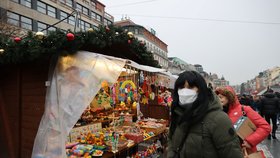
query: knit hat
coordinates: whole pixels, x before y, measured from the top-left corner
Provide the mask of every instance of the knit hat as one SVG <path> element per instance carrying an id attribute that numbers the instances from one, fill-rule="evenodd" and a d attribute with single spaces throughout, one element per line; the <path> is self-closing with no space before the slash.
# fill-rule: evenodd
<path id="1" fill-rule="evenodd" d="M 235 102 L 235 96 L 231 91 L 224 87 L 219 87 L 217 88 L 216 88 L 215 92 L 218 96 L 220 94 L 224 96 L 228 99 L 229 105 L 233 105 Z"/>

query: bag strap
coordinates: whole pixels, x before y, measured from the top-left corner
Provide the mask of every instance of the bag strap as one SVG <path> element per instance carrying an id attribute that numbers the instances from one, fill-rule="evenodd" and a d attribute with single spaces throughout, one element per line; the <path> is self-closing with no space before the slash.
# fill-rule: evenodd
<path id="1" fill-rule="evenodd" d="M 247 116 L 247 114 L 244 109 L 244 105 L 241 105 L 242 114 L 243 116 Z"/>

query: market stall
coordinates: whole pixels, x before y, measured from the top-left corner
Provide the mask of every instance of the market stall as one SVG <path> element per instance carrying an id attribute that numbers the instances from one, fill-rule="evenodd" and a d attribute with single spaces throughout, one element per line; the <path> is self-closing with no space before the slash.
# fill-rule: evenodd
<path id="1" fill-rule="evenodd" d="M 42 156 L 49 157 L 65 157 L 66 153 L 69 157 L 104 156 L 110 157 L 121 154 L 133 147 L 134 152 L 126 154 L 137 157 L 141 151 L 138 148 L 139 143 L 153 140 L 151 144 L 146 147 L 141 155 L 154 154 L 160 147 L 160 143 L 156 143 L 165 133 L 166 121 L 151 119 L 140 120 L 140 114 L 139 101 L 143 100 L 141 93 L 145 85 L 141 80 L 141 72 L 146 73 L 144 66 L 138 65 L 134 62 L 93 53 L 79 52 L 73 56 L 61 57 L 58 62 L 54 70 L 46 96 L 45 112 L 41 121 L 39 129 L 35 140 L 32 157 L 38 157 Z"/>

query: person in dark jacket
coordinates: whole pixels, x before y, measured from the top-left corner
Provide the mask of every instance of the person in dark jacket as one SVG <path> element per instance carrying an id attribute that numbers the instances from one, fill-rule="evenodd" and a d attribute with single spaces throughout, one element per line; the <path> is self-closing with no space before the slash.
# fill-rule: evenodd
<path id="1" fill-rule="evenodd" d="M 167 158 L 219 158 L 243 158 L 242 150 L 239 145 L 240 142 L 235 132 L 228 116 L 222 111 L 222 107 L 216 94 L 208 88 L 206 82 L 200 74 L 194 71 L 186 71 L 181 73 L 175 83 L 172 106 L 171 109 L 171 124 L 168 137 L 168 143 Z"/>
<path id="2" fill-rule="evenodd" d="M 277 125 L 279 125 L 280 119 L 280 93 L 279 92 L 275 92 L 275 94 L 278 100 L 278 108 L 277 121 Z"/>
<path id="3" fill-rule="evenodd" d="M 260 108 L 261 106 L 261 111 L 264 115 L 267 122 L 270 124 L 270 120 L 272 120 L 272 138 L 274 139 L 278 139 L 276 138 L 277 122 L 277 116 L 279 109 L 279 105 L 278 100 L 274 93 L 272 89 L 269 89 L 264 95 L 263 99 L 262 97 L 260 104 L 261 102 Z M 268 139 L 271 139 L 271 135 L 270 136 L 269 134 Z"/>

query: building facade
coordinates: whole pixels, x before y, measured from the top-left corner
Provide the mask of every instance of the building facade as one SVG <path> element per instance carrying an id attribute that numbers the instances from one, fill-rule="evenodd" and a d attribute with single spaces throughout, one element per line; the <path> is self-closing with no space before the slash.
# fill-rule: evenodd
<path id="1" fill-rule="evenodd" d="M 163 68 L 167 69 L 168 67 L 168 48 L 167 50 L 168 45 L 162 41 L 162 40 L 157 37 L 154 30 L 149 30 L 144 27 L 140 25 L 135 24 L 134 22 L 129 19 L 125 19 L 117 22 L 115 22 L 115 25 L 123 28 L 129 32 L 132 32 L 137 39 L 144 42 L 146 45 L 148 51 L 152 52 L 155 60 L 158 61 L 159 65 Z"/>
<path id="2" fill-rule="evenodd" d="M 193 65 L 189 64 L 183 60 L 179 58 L 175 57 L 171 57 L 167 58 L 169 59 L 168 71 L 170 71 L 173 75 L 177 75 L 184 71 L 188 70 L 189 71 L 196 71 L 195 67 Z"/>
<path id="3" fill-rule="evenodd" d="M 7 18 L 2 18 L 2 21 L 15 26 L 19 27 L 24 30 L 29 31 L 33 31 L 35 32 L 45 30 L 44 33 L 55 30 L 59 28 L 65 31 L 70 30 L 74 31 L 75 27 L 77 31 L 84 31 L 90 28 L 96 28 L 100 25 L 106 25 L 113 24 L 114 17 L 105 12 L 105 5 L 96 0 L 1 0 L 0 5 L 1 17 L 5 16 Z M 57 25 L 53 26 L 54 23 L 58 23 Z M 59 21 L 63 21 L 59 23 Z"/>
<path id="4" fill-rule="evenodd" d="M 275 67 L 261 72 L 254 78 L 244 83 L 243 82 L 244 88 L 243 93 L 250 94 L 257 92 L 257 93 L 264 92 L 266 91 L 268 87 L 279 86 L 280 84 L 280 67 Z"/>

